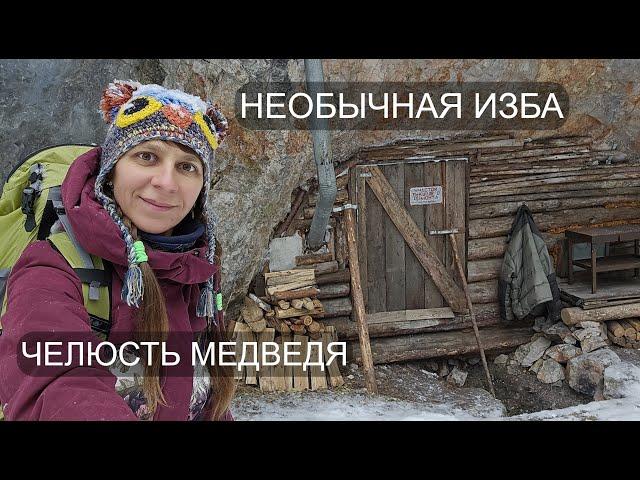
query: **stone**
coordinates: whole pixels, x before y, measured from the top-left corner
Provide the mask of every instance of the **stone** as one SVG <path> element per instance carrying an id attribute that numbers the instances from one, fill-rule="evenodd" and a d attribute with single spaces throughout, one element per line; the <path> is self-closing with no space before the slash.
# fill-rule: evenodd
<path id="1" fill-rule="evenodd" d="M 544 383 L 548 384 L 552 384 L 559 381 L 565 379 L 565 374 L 564 369 L 561 364 L 554 360 L 550 358 L 544 360 L 542 365 L 537 374 L 538 380 Z"/>
<path id="2" fill-rule="evenodd" d="M 605 368 L 604 374 L 603 397 L 606 399 L 632 397 L 640 397 L 640 368 L 628 362 L 621 362 Z"/>
<path id="3" fill-rule="evenodd" d="M 545 356 L 554 360 L 560 363 L 566 363 L 570 359 L 583 353 L 581 349 L 572 345 L 564 344 L 559 344 L 551 347 L 545 352 Z"/>
<path id="4" fill-rule="evenodd" d="M 494 360 L 494 364 L 499 365 L 506 365 L 509 359 L 508 355 L 504 354 L 500 354 L 502 355 L 498 355 Z"/>
<path id="5" fill-rule="evenodd" d="M 541 359 L 536 360 L 529 370 L 537 374 L 541 367 L 544 361 L 543 358 L 539 358 Z"/>
<path id="6" fill-rule="evenodd" d="M 460 369 L 456 366 L 452 370 L 447 378 L 447 382 L 453 384 L 457 385 L 459 387 L 463 387 L 466 380 L 468 373 Z"/>
<path id="7" fill-rule="evenodd" d="M 577 326 L 584 329 L 591 328 L 599 328 L 602 324 L 602 322 L 587 321 L 583 321 L 583 322 L 578 323 Z"/>
<path id="8" fill-rule="evenodd" d="M 352 380 L 355 378 L 354 375 L 349 375 L 348 374 L 347 379 Z"/>
<path id="9" fill-rule="evenodd" d="M 438 376 L 441 378 L 447 377 L 449 373 L 449 368 L 447 362 L 445 361 L 440 364 L 440 366 L 438 370 Z"/>
<path id="10" fill-rule="evenodd" d="M 538 359 L 543 355 L 547 348 L 551 345 L 551 341 L 545 337 L 540 337 L 527 344 L 521 345 L 516 351 L 515 357 L 520 365 L 524 367 L 529 367 Z"/>
<path id="11" fill-rule="evenodd" d="M 573 345 L 575 346 L 577 344 L 577 340 L 574 335 L 570 333 L 563 338 L 563 342 L 566 344 Z"/>
<path id="12" fill-rule="evenodd" d="M 351 363 L 350 366 L 351 369 L 354 370 L 358 370 L 359 366 L 355 363 Z"/>
<path id="13" fill-rule="evenodd" d="M 566 377 L 570 387 L 575 390 L 581 393 L 592 396 L 596 393 L 599 388 L 602 389 L 604 382 L 604 371 L 607 367 L 622 362 L 617 354 L 608 348 L 603 348 L 598 350 L 582 354 L 567 361 Z"/>
<path id="14" fill-rule="evenodd" d="M 578 340 L 583 353 L 587 353 L 598 349 L 607 346 L 609 342 L 605 332 L 604 336 L 600 325 L 596 325 L 598 326 L 575 330 L 574 335 Z"/>
<path id="15" fill-rule="evenodd" d="M 280 237 L 274 238 L 270 241 L 268 254 L 269 268 L 270 272 L 289 270 L 296 267 L 295 257 L 303 254 L 303 246 L 302 237 L 297 232 L 293 236 L 285 237 Z"/>
<path id="16" fill-rule="evenodd" d="M 543 331 L 547 336 L 553 339 L 557 339 L 564 342 L 564 338 L 568 335 L 571 335 L 571 331 L 568 326 L 567 326 L 561 321 L 555 323 L 549 327 L 545 328 Z"/>

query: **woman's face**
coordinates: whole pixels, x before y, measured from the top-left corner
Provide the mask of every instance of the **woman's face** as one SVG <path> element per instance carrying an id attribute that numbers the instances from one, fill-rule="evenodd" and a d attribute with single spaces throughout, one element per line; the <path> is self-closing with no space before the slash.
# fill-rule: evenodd
<path id="1" fill-rule="evenodd" d="M 152 140 L 141 143 L 128 151 L 116 162 L 113 178 L 114 197 L 122 212 L 135 224 L 137 228 L 149 233 L 170 235 L 173 229 L 192 209 L 202 189 L 204 175 L 202 162 L 195 152 L 189 148 L 173 142 L 158 140 Z"/>

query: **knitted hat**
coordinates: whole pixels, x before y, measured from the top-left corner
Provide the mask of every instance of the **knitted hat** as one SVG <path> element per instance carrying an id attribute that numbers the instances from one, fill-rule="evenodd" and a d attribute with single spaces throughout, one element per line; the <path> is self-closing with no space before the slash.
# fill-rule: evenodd
<path id="1" fill-rule="evenodd" d="M 170 90 L 155 84 L 142 85 L 137 82 L 115 80 L 104 90 L 100 104 L 100 111 L 109 126 L 102 148 L 100 168 L 95 185 L 95 194 L 121 231 L 127 250 L 128 268 L 123 283 L 121 297 L 130 306 L 138 308 L 143 296 L 144 288 L 142 274 L 138 264 L 146 260 L 141 244 L 134 241 L 129 231 L 118 214 L 115 200 L 104 194 L 103 189 L 105 179 L 120 157 L 141 142 L 156 139 L 171 141 L 184 145 L 194 150 L 201 159 L 204 166 L 204 185 L 200 196 L 203 214 L 206 221 L 206 234 L 208 245 L 206 257 L 210 264 L 214 264 L 216 217 L 208 206 L 208 197 L 215 151 L 226 135 L 228 126 L 227 121 L 218 107 L 179 90 Z M 196 311 L 197 316 L 214 318 L 215 309 L 213 276 L 206 281 Z"/>

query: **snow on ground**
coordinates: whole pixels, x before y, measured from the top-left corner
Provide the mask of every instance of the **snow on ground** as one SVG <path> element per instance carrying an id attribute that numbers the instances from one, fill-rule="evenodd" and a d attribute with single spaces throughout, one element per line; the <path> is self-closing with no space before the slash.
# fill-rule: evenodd
<path id="1" fill-rule="evenodd" d="M 232 409 L 236 420 L 376 420 L 407 421 L 436 420 L 440 421 L 481 420 L 640 420 L 640 397 L 595 401 L 587 404 L 555 410 L 547 410 L 539 412 L 508 417 L 504 416 L 504 410 L 499 402 L 491 406 L 464 408 L 449 403 L 433 404 L 405 401 L 382 395 L 369 395 L 361 390 L 341 392 L 333 391 L 283 393 L 279 394 L 239 394 L 234 401 Z"/>
<path id="2" fill-rule="evenodd" d="M 471 405 L 469 409 L 464 409 L 449 403 L 440 404 L 436 403 L 430 404 L 401 400 L 382 395 L 369 395 L 361 389 L 347 392 L 339 391 L 298 392 L 271 394 L 238 394 L 231 409 L 237 420 L 409 420 L 468 420 L 497 417 L 502 416 L 503 408 L 499 401 L 490 406 Z"/>

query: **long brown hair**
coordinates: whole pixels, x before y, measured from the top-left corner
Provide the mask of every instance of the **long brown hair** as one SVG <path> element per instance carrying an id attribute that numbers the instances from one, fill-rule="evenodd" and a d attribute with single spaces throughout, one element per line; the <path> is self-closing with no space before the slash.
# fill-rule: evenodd
<path id="1" fill-rule="evenodd" d="M 166 305 L 166 299 L 164 295 L 154 272 L 147 262 L 143 262 L 139 264 L 143 277 L 144 291 L 142 302 L 137 312 L 135 338 L 136 342 L 162 342 L 166 341 L 169 329 L 169 322 Z M 219 420 L 223 418 L 229 407 L 235 393 L 236 385 L 231 367 L 226 365 L 221 366 L 215 361 L 209 363 L 208 369 L 210 377 L 211 397 L 210 401 L 211 415 L 211 420 Z M 164 397 L 160 383 L 161 373 L 161 349 L 155 348 L 152 353 L 152 364 L 144 363 L 144 375 L 142 389 L 150 411 L 155 412 L 159 403 L 166 407 L 166 401 Z M 228 341 L 228 335 L 221 314 L 218 319 L 219 326 L 214 322 L 207 322 L 209 326 L 203 333 L 208 341 L 213 342 L 217 347 L 222 342 Z M 134 241 L 138 239 L 137 227 L 122 212 L 118 206 L 118 212 Z M 198 199 L 194 208 L 194 217 L 206 225 L 204 216 Z M 220 269 L 221 263 L 222 249 L 217 241 L 215 253 L 215 260 Z M 108 192 L 113 199 L 114 192 Z"/>

